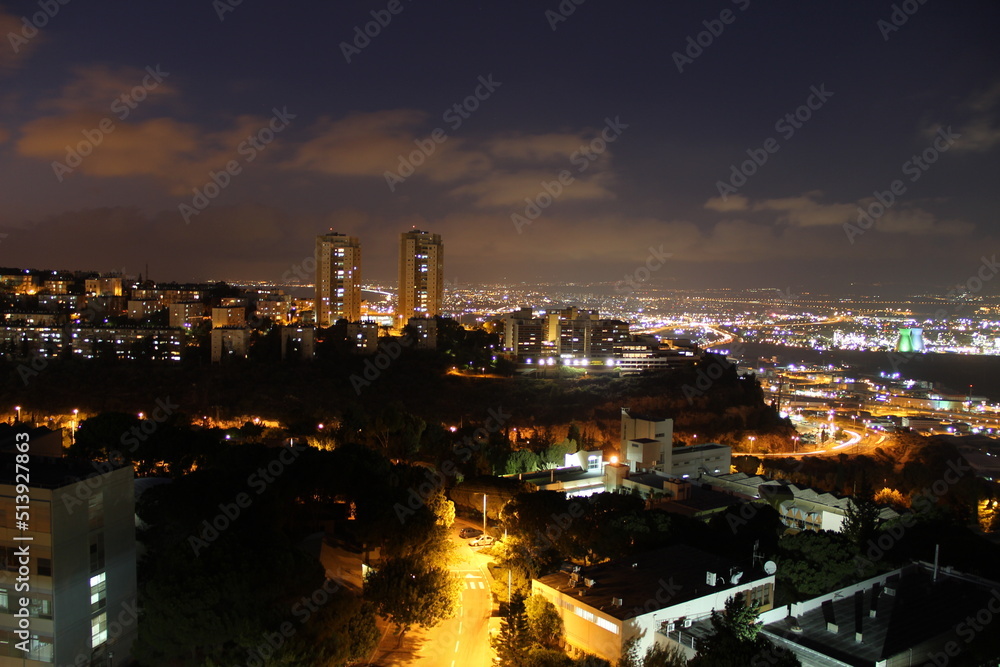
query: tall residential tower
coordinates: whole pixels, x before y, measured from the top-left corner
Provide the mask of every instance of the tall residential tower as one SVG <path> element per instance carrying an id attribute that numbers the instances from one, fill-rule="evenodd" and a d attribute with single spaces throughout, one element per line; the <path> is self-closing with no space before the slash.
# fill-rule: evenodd
<path id="1" fill-rule="evenodd" d="M 317 236 L 315 248 L 316 273 L 315 290 L 315 313 L 317 325 L 327 327 L 342 319 L 355 322 L 360 320 L 361 306 L 361 250 L 358 238 L 330 231 L 329 233 Z"/>
<path id="2" fill-rule="evenodd" d="M 405 326 L 410 317 L 432 317 L 441 314 L 443 295 L 443 256 L 444 248 L 440 235 L 417 230 L 402 233 L 401 240 L 399 262 L 399 282 L 397 298 L 396 321 L 398 328 Z"/>

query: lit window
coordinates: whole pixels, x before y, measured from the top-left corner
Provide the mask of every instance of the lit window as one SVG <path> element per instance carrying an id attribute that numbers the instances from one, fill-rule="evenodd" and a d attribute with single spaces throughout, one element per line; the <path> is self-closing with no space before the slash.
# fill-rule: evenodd
<path id="1" fill-rule="evenodd" d="M 92 633 L 91 644 L 92 648 L 96 648 L 106 642 L 108 633 L 107 628 L 107 613 L 102 613 L 92 619 L 91 623 L 92 627 Z"/>

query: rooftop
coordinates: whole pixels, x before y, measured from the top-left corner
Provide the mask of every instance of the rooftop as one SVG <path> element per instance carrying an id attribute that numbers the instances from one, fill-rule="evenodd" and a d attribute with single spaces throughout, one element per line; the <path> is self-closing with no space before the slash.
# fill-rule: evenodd
<path id="1" fill-rule="evenodd" d="M 783 620 L 766 625 L 763 630 L 789 642 L 817 651 L 849 665 L 871 665 L 901 653 L 928 639 L 951 633 L 969 616 L 985 608 L 992 595 L 985 582 L 980 584 L 941 573 L 937 582 L 933 582 L 931 573 L 919 566 L 903 569 L 902 576 L 886 581 L 886 587 L 875 585 L 853 595 L 846 595 L 802 614 L 797 619 L 802 632 L 791 632 L 789 621 Z M 833 619 L 837 625 L 837 632 L 828 631 L 827 621 Z M 863 641 L 857 642 L 855 634 L 860 626 Z M 868 612 L 874 607 L 876 615 L 872 618 Z M 893 595 L 886 588 L 895 588 Z"/>
<path id="2" fill-rule="evenodd" d="M 55 489 L 74 484 L 84 479 L 99 475 L 109 465 L 116 470 L 124 466 L 104 463 L 98 466 L 92 461 L 76 458 L 59 458 L 36 456 L 30 456 L 27 466 L 30 471 L 30 482 L 29 487 L 36 488 Z M 0 484 L 14 485 L 18 481 L 16 475 L 25 471 L 17 468 L 14 454 L 2 453 L 0 457 Z"/>
<path id="3" fill-rule="evenodd" d="M 579 572 L 577 585 L 573 585 L 572 574 L 563 571 L 539 577 L 537 581 L 565 594 L 580 598 L 582 602 L 620 620 L 626 620 L 657 610 L 733 587 L 720 581 L 714 587 L 706 584 L 706 572 L 713 572 L 726 577 L 733 567 L 743 572 L 740 584 L 767 577 L 761 570 L 751 570 L 750 564 L 726 560 L 686 545 L 678 545 L 636 555 L 630 558 L 584 568 Z M 593 581 L 593 586 L 586 586 L 586 580 Z M 620 599 L 622 604 L 616 604 L 616 599 Z"/>
<path id="4" fill-rule="evenodd" d="M 716 443 L 707 443 L 698 445 L 673 447 L 673 452 L 689 453 L 720 449 L 729 449 L 729 446 Z"/>

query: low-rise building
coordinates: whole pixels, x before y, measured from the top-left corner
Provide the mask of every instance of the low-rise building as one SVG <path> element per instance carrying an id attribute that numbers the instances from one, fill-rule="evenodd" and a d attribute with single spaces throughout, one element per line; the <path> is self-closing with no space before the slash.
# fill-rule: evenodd
<path id="1" fill-rule="evenodd" d="M 287 359 L 291 353 L 299 359 L 308 360 L 315 358 L 315 328 L 310 326 L 281 326 L 281 359 Z"/>
<path id="2" fill-rule="evenodd" d="M 906 665 L 997 664 L 971 661 L 967 648 L 985 630 L 1000 611 L 1000 583 L 972 576 L 947 568 L 936 569 L 932 564 L 918 562 L 809 600 L 761 614 L 761 634 L 777 646 L 793 651 L 804 667 L 852 667 L 860 664 L 878 667 L 901 667 Z"/>
<path id="3" fill-rule="evenodd" d="M 247 328 L 231 327 L 229 328 L 213 328 L 210 333 L 211 345 L 211 359 L 213 363 L 219 363 L 225 359 L 243 359 L 247 357 L 250 336 L 250 332 Z"/>
<path id="4" fill-rule="evenodd" d="M 555 606 L 564 624 L 566 641 L 574 651 L 596 655 L 613 663 L 621 659 L 626 642 L 634 638 L 640 656 L 657 641 L 665 646 L 667 638 L 659 632 L 688 627 L 698 620 L 710 617 L 713 610 L 721 611 L 729 597 L 742 594 L 749 602 L 760 602 L 762 611 L 772 609 L 775 577 L 749 562 L 729 561 L 683 544 L 636 555 L 630 558 L 585 568 L 573 567 L 532 580 L 532 592 L 544 597 Z"/>
<path id="5" fill-rule="evenodd" d="M 784 524 L 790 529 L 819 531 L 823 530 L 840 531 L 851 499 L 808 488 L 801 488 L 784 480 L 773 480 L 760 476 L 747 476 L 744 472 L 724 475 L 703 475 L 702 482 L 721 491 L 733 493 L 750 500 L 759 499 L 775 506 Z M 881 507 L 879 519 L 886 521 L 899 518 L 899 514 L 890 507 Z"/>

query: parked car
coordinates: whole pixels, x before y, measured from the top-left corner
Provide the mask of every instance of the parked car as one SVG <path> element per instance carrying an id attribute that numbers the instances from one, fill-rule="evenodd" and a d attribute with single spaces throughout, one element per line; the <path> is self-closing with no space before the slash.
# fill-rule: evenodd
<path id="1" fill-rule="evenodd" d="M 495 539 L 487 535 L 483 535 L 474 539 L 469 542 L 469 546 L 473 547 L 486 546 L 490 546 L 495 543 Z"/>
<path id="2" fill-rule="evenodd" d="M 468 538 L 477 537 L 481 535 L 482 531 L 478 529 L 474 528 L 467 527 L 460 530 L 459 535 L 462 538 Z"/>

